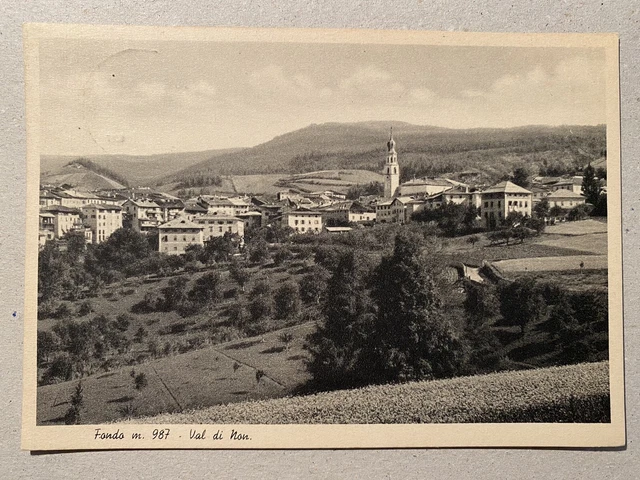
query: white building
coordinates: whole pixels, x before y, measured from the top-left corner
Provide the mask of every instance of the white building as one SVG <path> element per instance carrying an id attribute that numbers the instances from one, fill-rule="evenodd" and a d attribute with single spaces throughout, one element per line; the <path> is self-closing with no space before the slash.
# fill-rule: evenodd
<path id="1" fill-rule="evenodd" d="M 321 232 L 323 228 L 323 224 L 322 213 L 318 211 L 300 209 L 283 213 L 281 223 L 283 227 L 291 227 L 298 233 L 304 233 L 311 232 L 316 234 Z"/>
<path id="2" fill-rule="evenodd" d="M 242 239 L 244 236 L 244 232 L 245 224 L 243 220 L 236 217 L 220 215 L 204 215 L 202 216 L 193 216 L 191 220 L 196 224 L 203 226 L 203 240 L 205 241 L 210 240 L 216 237 L 223 237 L 226 233 L 237 234 Z"/>
<path id="3" fill-rule="evenodd" d="M 82 216 L 84 224 L 89 227 L 92 233 L 92 237 L 93 243 L 97 244 L 102 243 L 108 239 L 115 231 L 123 226 L 122 219 L 122 207 L 115 205 L 106 205 L 90 204 L 81 208 Z"/>
<path id="4" fill-rule="evenodd" d="M 158 227 L 159 245 L 159 251 L 171 255 L 180 255 L 185 253 L 185 249 L 190 245 L 194 244 L 199 245 L 204 245 L 203 236 L 204 225 L 197 224 L 185 217 L 179 217 Z"/>
<path id="5" fill-rule="evenodd" d="M 481 192 L 481 216 L 484 222 L 486 228 L 494 228 L 513 211 L 527 216 L 531 216 L 532 204 L 532 192 L 509 181 L 504 181 L 488 189 Z"/>

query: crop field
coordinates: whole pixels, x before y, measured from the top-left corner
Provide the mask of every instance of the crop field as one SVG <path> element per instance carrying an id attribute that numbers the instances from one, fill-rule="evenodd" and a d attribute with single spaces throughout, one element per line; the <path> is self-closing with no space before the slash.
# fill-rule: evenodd
<path id="1" fill-rule="evenodd" d="M 594 363 L 520 371 L 515 371 L 445 380 L 416 382 L 396 385 L 373 386 L 360 389 L 329 392 L 306 396 L 232 404 L 174 414 L 169 414 L 134 420 L 138 423 L 224 424 L 229 423 L 258 424 L 302 424 L 325 423 L 358 424 L 385 423 L 450 423 L 507 422 L 570 422 L 591 423 L 610 422 L 608 362 Z"/>
<path id="2" fill-rule="evenodd" d="M 307 324 L 291 327 L 257 337 L 248 338 L 118 369 L 105 373 L 89 376 L 82 379 L 85 403 L 82 413 L 82 423 L 98 423 L 112 421 L 130 416 L 153 415 L 162 412 L 173 412 L 235 402 L 284 396 L 309 378 L 303 363 L 307 353 L 303 348 L 304 338 L 315 326 Z M 78 380 L 38 387 L 38 424 L 49 424 L 64 423 L 64 414 L 69 407 L 68 403 Z M 148 386 L 136 391 L 131 373 L 132 369 L 136 374 L 144 373 L 148 380 Z M 290 333 L 292 339 L 285 344 L 280 337 L 286 332 Z M 258 379 L 257 375 L 258 369 L 264 374 Z"/>

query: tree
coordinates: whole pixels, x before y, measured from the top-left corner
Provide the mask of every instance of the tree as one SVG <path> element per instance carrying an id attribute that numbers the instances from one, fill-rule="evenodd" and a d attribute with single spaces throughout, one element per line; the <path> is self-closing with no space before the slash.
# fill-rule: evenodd
<path id="1" fill-rule="evenodd" d="M 600 180 L 606 180 L 607 178 L 607 172 L 606 168 L 602 167 L 599 167 L 596 171 L 596 177 Z"/>
<path id="2" fill-rule="evenodd" d="M 219 272 L 208 272 L 196 280 L 193 288 L 189 292 L 188 296 L 190 300 L 200 305 L 211 305 L 219 302 L 222 296 L 221 291 L 221 276 Z"/>
<path id="3" fill-rule="evenodd" d="M 229 267 L 230 276 L 238 285 L 241 289 L 244 293 L 246 284 L 250 281 L 250 272 L 245 268 L 237 261 L 232 261 Z"/>
<path id="4" fill-rule="evenodd" d="M 371 375 L 370 364 L 367 360 L 367 342 L 372 336 L 374 311 L 367 287 L 367 279 L 361 267 L 360 257 L 351 249 L 342 255 L 327 285 L 327 292 L 322 309 L 322 320 L 318 322 L 317 329 L 307 337 L 305 348 L 312 354 L 307 366 L 312 376 L 314 387 L 324 389 L 341 388 L 364 384 L 372 380 Z"/>
<path id="5" fill-rule="evenodd" d="M 71 397 L 70 402 L 70 406 L 65 415 L 65 424 L 70 425 L 75 425 L 81 423 L 81 409 L 84 404 L 84 399 L 83 395 L 84 391 L 81 381 L 79 381 Z"/>
<path id="6" fill-rule="evenodd" d="M 37 362 L 38 366 L 42 366 L 48 362 L 52 354 L 58 350 L 60 346 L 56 336 L 52 332 L 39 330 L 37 334 Z"/>
<path id="7" fill-rule="evenodd" d="M 467 322 L 471 329 L 475 329 L 485 324 L 487 320 L 494 316 L 498 311 L 499 307 L 495 289 L 492 284 L 487 283 L 481 284 L 466 280 L 464 284 L 466 295 L 463 305 L 467 318 Z"/>
<path id="8" fill-rule="evenodd" d="M 549 216 L 549 208 L 550 210 L 549 202 L 547 198 L 543 198 L 534 206 L 533 210 L 534 214 L 539 218 L 544 219 Z"/>
<path id="9" fill-rule="evenodd" d="M 449 377 L 458 374 L 463 364 L 463 345 L 443 311 L 443 303 L 435 281 L 436 272 L 431 270 L 421 253 L 420 237 L 402 231 L 396 237 L 393 253 L 383 258 L 374 275 L 372 295 L 378 310 L 376 318 L 372 343 L 375 347 L 374 361 L 377 378 L 381 381 L 411 380 Z"/>
<path id="10" fill-rule="evenodd" d="M 148 384 L 148 380 L 145 373 L 142 372 L 134 376 L 134 388 L 139 391 L 145 388 Z"/>
<path id="11" fill-rule="evenodd" d="M 594 168 L 593 168 L 590 163 L 585 168 L 583 172 L 582 193 L 585 197 L 587 202 L 595 206 L 597 205 L 600 196 L 601 188 L 598 180 L 596 177 Z"/>
<path id="12" fill-rule="evenodd" d="M 301 306 L 300 293 L 298 284 L 292 281 L 287 281 L 276 290 L 274 296 L 274 311 L 275 317 L 280 319 L 295 318 L 300 312 Z"/>
<path id="13" fill-rule="evenodd" d="M 305 302 L 319 305 L 327 289 L 327 283 L 331 275 L 329 273 L 326 269 L 319 265 L 315 265 L 309 273 L 303 276 L 300 282 L 300 292 L 302 300 Z"/>
<path id="14" fill-rule="evenodd" d="M 471 236 L 467 238 L 467 243 L 471 244 L 473 247 L 480 239 L 481 238 L 477 235 L 471 235 Z"/>
<path id="15" fill-rule="evenodd" d="M 165 311 L 170 311 L 178 308 L 187 298 L 186 287 L 188 280 L 185 276 L 170 278 L 167 286 L 162 289 L 163 299 L 162 306 Z"/>
<path id="16" fill-rule="evenodd" d="M 250 262 L 257 263 L 266 263 L 269 259 L 269 252 L 268 245 L 265 239 L 259 237 L 251 241 L 247 247 L 248 254 Z"/>
<path id="17" fill-rule="evenodd" d="M 500 311 L 503 317 L 508 324 L 520 326 L 522 336 L 524 334 L 528 325 L 538 320 L 545 312 L 546 308 L 546 304 L 539 289 L 537 288 L 534 280 L 530 278 L 520 278 L 502 286 L 499 291 L 500 307 Z"/>
<path id="18" fill-rule="evenodd" d="M 529 173 L 528 169 L 522 166 L 515 168 L 511 177 L 511 181 L 515 184 L 524 188 L 528 188 L 530 186 Z"/>

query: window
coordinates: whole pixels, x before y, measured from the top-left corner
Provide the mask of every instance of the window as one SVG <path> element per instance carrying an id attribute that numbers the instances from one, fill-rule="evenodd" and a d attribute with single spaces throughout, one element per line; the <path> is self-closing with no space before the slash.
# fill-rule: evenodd
<path id="1" fill-rule="evenodd" d="M 494 205 L 492 204 L 495 202 L 491 201 L 490 204 L 490 205 L 492 209 Z"/>
<path id="2" fill-rule="evenodd" d="M 221 225 L 219 228 L 219 232 L 222 232 L 223 231 L 223 227 Z"/>
<path id="3" fill-rule="evenodd" d="M 489 202 L 485 201 L 484 203 L 484 207 L 487 208 L 489 207 Z"/>
<path id="4" fill-rule="evenodd" d="M 525 208 L 529 207 L 528 206 L 528 202 L 526 200 L 524 203 Z"/>
<path id="5" fill-rule="evenodd" d="M 174 235 L 174 241 L 177 241 L 178 240 L 176 235 L 175 237 Z"/>

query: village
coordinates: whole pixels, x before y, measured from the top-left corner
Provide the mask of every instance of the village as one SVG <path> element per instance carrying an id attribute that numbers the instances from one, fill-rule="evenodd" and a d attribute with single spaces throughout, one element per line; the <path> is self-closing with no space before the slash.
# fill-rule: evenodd
<path id="1" fill-rule="evenodd" d="M 346 193 L 330 190 L 311 192 L 291 189 L 280 191 L 274 196 L 244 194 L 226 195 L 201 195 L 183 199 L 145 187 L 87 192 L 73 187 L 42 185 L 40 189 L 39 244 L 41 248 L 49 241 L 61 241 L 68 232 L 80 233 L 88 244 L 103 244 L 117 229 L 126 228 L 157 238 L 157 251 L 170 255 L 183 255 L 190 245 L 203 245 L 214 238 L 230 234 L 236 235 L 242 243 L 246 230 L 276 225 L 290 228 L 291 234 L 338 234 L 383 223 L 408 224 L 421 212 L 437 210 L 449 204 L 476 208 L 478 224 L 487 230 L 494 230 L 513 212 L 529 218 L 539 203 L 545 202 L 545 224 L 564 221 L 572 210 L 581 208 L 588 202 L 583 193 L 583 177 L 579 175 L 560 177 L 534 176 L 525 188 L 507 179 L 494 185 L 472 185 L 447 178 L 415 178 L 400 184 L 400 168 L 395 141 L 391 132 L 384 168 L 384 192 L 382 196 L 368 195 L 348 200 Z M 606 195 L 606 179 L 598 181 L 599 195 Z"/>

